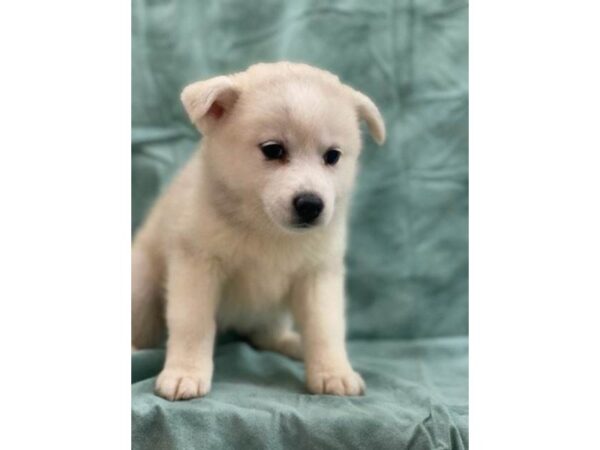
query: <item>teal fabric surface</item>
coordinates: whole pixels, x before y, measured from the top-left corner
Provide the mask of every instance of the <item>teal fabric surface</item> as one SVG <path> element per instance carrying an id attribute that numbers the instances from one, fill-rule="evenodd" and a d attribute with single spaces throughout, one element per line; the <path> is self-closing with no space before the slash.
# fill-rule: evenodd
<path id="1" fill-rule="evenodd" d="M 187 119 L 178 99 L 182 87 L 191 81 L 240 70 L 255 62 L 283 60 L 302 61 L 335 72 L 345 82 L 369 95 L 380 108 L 388 128 L 388 142 L 379 150 L 366 134 L 360 172 L 353 204 L 347 266 L 349 348 L 353 365 L 364 375 L 369 390 L 364 398 L 339 398 L 306 395 L 303 386 L 302 364 L 272 353 L 256 351 L 243 342 L 222 340 L 216 351 L 216 369 L 213 391 L 206 398 L 172 404 L 151 394 L 164 355 L 161 349 L 133 353 L 132 416 L 134 448 L 414 448 L 467 448 L 467 419 L 468 249 L 467 240 L 468 158 L 467 1 L 455 0 L 318 1 L 314 0 L 141 1 L 133 0 L 132 47 L 132 231 L 136 229 L 153 200 L 195 148 L 199 137 Z"/>
<path id="2" fill-rule="evenodd" d="M 351 341 L 349 351 L 354 367 L 363 374 L 369 388 L 365 397 L 308 396 L 304 389 L 302 364 L 269 352 L 258 352 L 245 343 L 231 343 L 220 346 L 215 356 L 216 370 L 213 390 L 207 397 L 179 403 L 171 403 L 152 395 L 154 378 L 146 378 L 133 384 L 133 440 L 136 448 L 185 449 L 191 448 L 260 450 L 265 449 L 464 449 L 468 446 L 466 394 L 467 343 L 464 337 L 404 341 L 390 340 L 366 341 Z M 151 360 L 155 367 L 144 367 L 148 376 L 159 366 L 164 353 L 160 350 L 149 350 L 134 356 L 134 362 L 141 366 Z"/>

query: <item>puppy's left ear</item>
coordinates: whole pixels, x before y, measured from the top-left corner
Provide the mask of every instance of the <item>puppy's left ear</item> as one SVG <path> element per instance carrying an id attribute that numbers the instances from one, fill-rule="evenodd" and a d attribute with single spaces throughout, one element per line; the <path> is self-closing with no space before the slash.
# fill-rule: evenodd
<path id="1" fill-rule="evenodd" d="M 386 133 L 385 124 L 380 112 L 372 100 L 361 92 L 353 90 L 353 96 L 357 107 L 359 118 L 366 121 L 370 133 L 374 140 L 380 145 L 384 144 L 386 137 Z"/>
<path id="2" fill-rule="evenodd" d="M 230 112 L 238 98 L 240 93 L 239 89 L 231 77 L 225 76 L 219 76 L 203 81 L 197 82 L 187 86 L 182 92 L 181 96 L 181 100 L 192 122 L 204 134 L 212 127 L 218 123 L 226 114 Z"/>

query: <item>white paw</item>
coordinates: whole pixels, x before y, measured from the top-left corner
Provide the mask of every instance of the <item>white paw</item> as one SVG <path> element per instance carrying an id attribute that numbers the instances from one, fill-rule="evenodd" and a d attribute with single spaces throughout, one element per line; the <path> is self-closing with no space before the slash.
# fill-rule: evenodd
<path id="1" fill-rule="evenodd" d="M 211 377 L 199 371 L 186 369 L 174 368 L 165 368 L 158 376 L 155 386 L 155 393 L 164 398 L 171 401 L 189 399 L 206 395 L 210 391 L 211 385 Z"/>
<path id="2" fill-rule="evenodd" d="M 310 393 L 317 394 L 321 394 L 345 396 L 352 396 L 363 395 L 366 388 L 362 377 L 351 369 L 340 371 L 325 371 L 308 374 L 307 379 L 307 386 Z"/>

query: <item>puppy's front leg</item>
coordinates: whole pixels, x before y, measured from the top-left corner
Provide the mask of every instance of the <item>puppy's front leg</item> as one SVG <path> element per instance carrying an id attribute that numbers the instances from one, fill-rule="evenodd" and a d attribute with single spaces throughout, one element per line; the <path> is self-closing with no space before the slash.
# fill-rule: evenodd
<path id="1" fill-rule="evenodd" d="M 364 393 L 365 385 L 360 375 L 353 370 L 347 356 L 345 340 L 344 283 L 343 268 L 334 269 L 308 275 L 299 280 L 294 288 L 293 299 L 293 309 L 296 320 L 300 327 L 304 344 L 305 369 L 308 389 L 311 393 L 320 394 L 345 395 L 360 395 Z"/>
<path id="2" fill-rule="evenodd" d="M 203 396 L 210 391 L 213 370 L 213 348 L 216 331 L 216 322 L 215 318 L 221 280 L 220 274 L 214 263 L 203 259 L 193 259 L 178 255 L 170 264 L 168 276 L 166 314 L 169 333 L 165 366 L 157 380 L 155 390 L 158 395 L 170 400 L 177 400 Z"/>

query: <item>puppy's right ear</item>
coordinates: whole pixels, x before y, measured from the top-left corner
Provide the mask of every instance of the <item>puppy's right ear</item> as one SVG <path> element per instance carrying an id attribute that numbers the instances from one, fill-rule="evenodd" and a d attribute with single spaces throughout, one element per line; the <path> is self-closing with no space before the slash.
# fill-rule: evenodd
<path id="1" fill-rule="evenodd" d="M 385 124 L 381 114 L 372 100 L 364 94 L 358 91 L 353 90 L 354 97 L 356 102 L 359 117 L 366 121 L 370 133 L 378 145 L 381 145 L 385 142 L 386 134 Z"/>
<path id="2" fill-rule="evenodd" d="M 219 76 L 208 80 L 197 82 L 187 86 L 182 92 L 181 96 L 181 100 L 191 120 L 196 126 L 200 132 L 204 134 L 222 119 L 224 115 L 228 114 L 239 97 L 239 89 L 231 78 L 227 76 Z"/>

